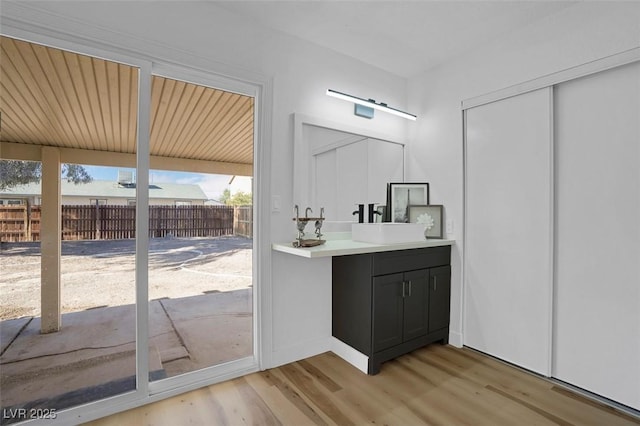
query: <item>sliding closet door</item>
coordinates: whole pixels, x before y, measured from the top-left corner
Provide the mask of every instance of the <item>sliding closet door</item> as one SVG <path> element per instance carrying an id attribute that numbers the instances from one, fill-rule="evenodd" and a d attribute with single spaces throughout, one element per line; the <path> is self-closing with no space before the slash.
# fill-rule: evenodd
<path id="1" fill-rule="evenodd" d="M 549 375 L 550 370 L 552 207 L 551 181 L 552 173 L 551 89 L 547 88 L 468 109 L 466 115 L 465 248 L 465 303 L 464 344 L 539 373 Z"/>
<path id="2" fill-rule="evenodd" d="M 633 407 L 640 410 L 640 63 L 635 63 L 562 84 L 557 87 L 555 96 L 557 163 L 557 262 L 553 376 L 562 380 Z"/>

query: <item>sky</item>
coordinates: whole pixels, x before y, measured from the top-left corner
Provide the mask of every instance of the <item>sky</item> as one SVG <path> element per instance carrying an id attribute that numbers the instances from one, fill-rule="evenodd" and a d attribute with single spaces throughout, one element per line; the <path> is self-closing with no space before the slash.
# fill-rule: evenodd
<path id="1" fill-rule="evenodd" d="M 251 182 L 251 177 L 237 176 L 234 178 L 230 175 L 217 175 L 197 173 L 179 172 L 156 170 L 150 170 L 150 183 L 169 183 L 196 184 L 200 186 L 209 199 L 218 200 L 225 189 L 229 189 L 232 195 L 239 191 L 247 193 L 252 193 Z M 117 181 L 119 170 L 134 172 L 135 177 L 135 169 L 84 165 L 84 167 L 94 180 L 110 180 Z"/>

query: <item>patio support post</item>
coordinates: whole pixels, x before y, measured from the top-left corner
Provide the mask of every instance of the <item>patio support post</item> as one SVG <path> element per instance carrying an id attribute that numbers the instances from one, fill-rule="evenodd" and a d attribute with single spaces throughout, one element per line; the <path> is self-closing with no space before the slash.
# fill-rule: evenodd
<path id="1" fill-rule="evenodd" d="M 42 147 L 42 168 L 41 191 L 42 198 L 41 231 L 41 334 L 60 331 L 61 326 L 61 274 L 60 270 L 61 258 L 61 173 L 60 152 L 58 148 L 50 147 Z"/>

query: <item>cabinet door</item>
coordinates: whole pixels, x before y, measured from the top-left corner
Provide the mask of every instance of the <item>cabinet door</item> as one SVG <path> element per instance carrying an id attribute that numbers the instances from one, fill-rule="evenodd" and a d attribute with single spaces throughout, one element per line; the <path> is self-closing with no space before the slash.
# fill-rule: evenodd
<path id="1" fill-rule="evenodd" d="M 429 269 L 408 272 L 404 274 L 405 286 L 404 311 L 404 327 L 403 340 L 407 341 L 427 334 L 428 328 L 429 284 Z"/>
<path id="2" fill-rule="evenodd" d="M 373 277 L 373 323 L 372 330 L 373 352 L 377 352 L 402 343 L 403 315 L 403 273 L 393 274 Z"/>
<path id="3" fill-rule="evenodd" d="M 428 331 L 431 332 L 448 327 L 450 319 L 450 303 L 451 281 L 451 275 L 450 266 L 443 266 L 430 269 L 429 286 L 428 313 L 429 321 Z"/>

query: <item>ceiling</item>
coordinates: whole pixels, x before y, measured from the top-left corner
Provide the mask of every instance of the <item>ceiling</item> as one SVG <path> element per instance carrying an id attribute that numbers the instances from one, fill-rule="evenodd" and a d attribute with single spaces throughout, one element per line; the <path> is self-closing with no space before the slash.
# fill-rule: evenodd
<path id="1" fill-rule="evenodd" d="M 214 1 L 215 6 L 226 9 L 262 25 L 350 56 L 399 76 L 409 78 L 452 59 L 481 45 L 504 36 L 520 28 L 577 3 L 566 1 L 443 1 L 417 0 L 371 1 Z"/>
<path id="2" fill-rule="evenodd" d="M 137 70 L 129 66 L 0 36 L 1 53 L 0 70 L 0 83 L 1 141 L 26 144 L 122 153 L 135 153 L 137 117 Z M 210 161 L 247 165 L 253 164 L 253 98 L 224 91 L 160 77 L 152 76 L 150 151 L 151 156 Z"/>
<path id="3" fill-rule="evenodd" d="M 411 77 L 563 9 L 576 3 L 561 1 L 221 1 L 211 1 L 212 6 L 224 9 L 250 22 L 336 51 L 399 76 Z M 1 37 L 0 83 L 1 141 L 101 151 L 135 153 L 137 76 L 135 69 L 124 65 Z M 247 165 L 253 163 L 253 98 L 155 76 L 152 83 L 151 128 L 150 150 L 152 156 L 210 161 Z"/>

